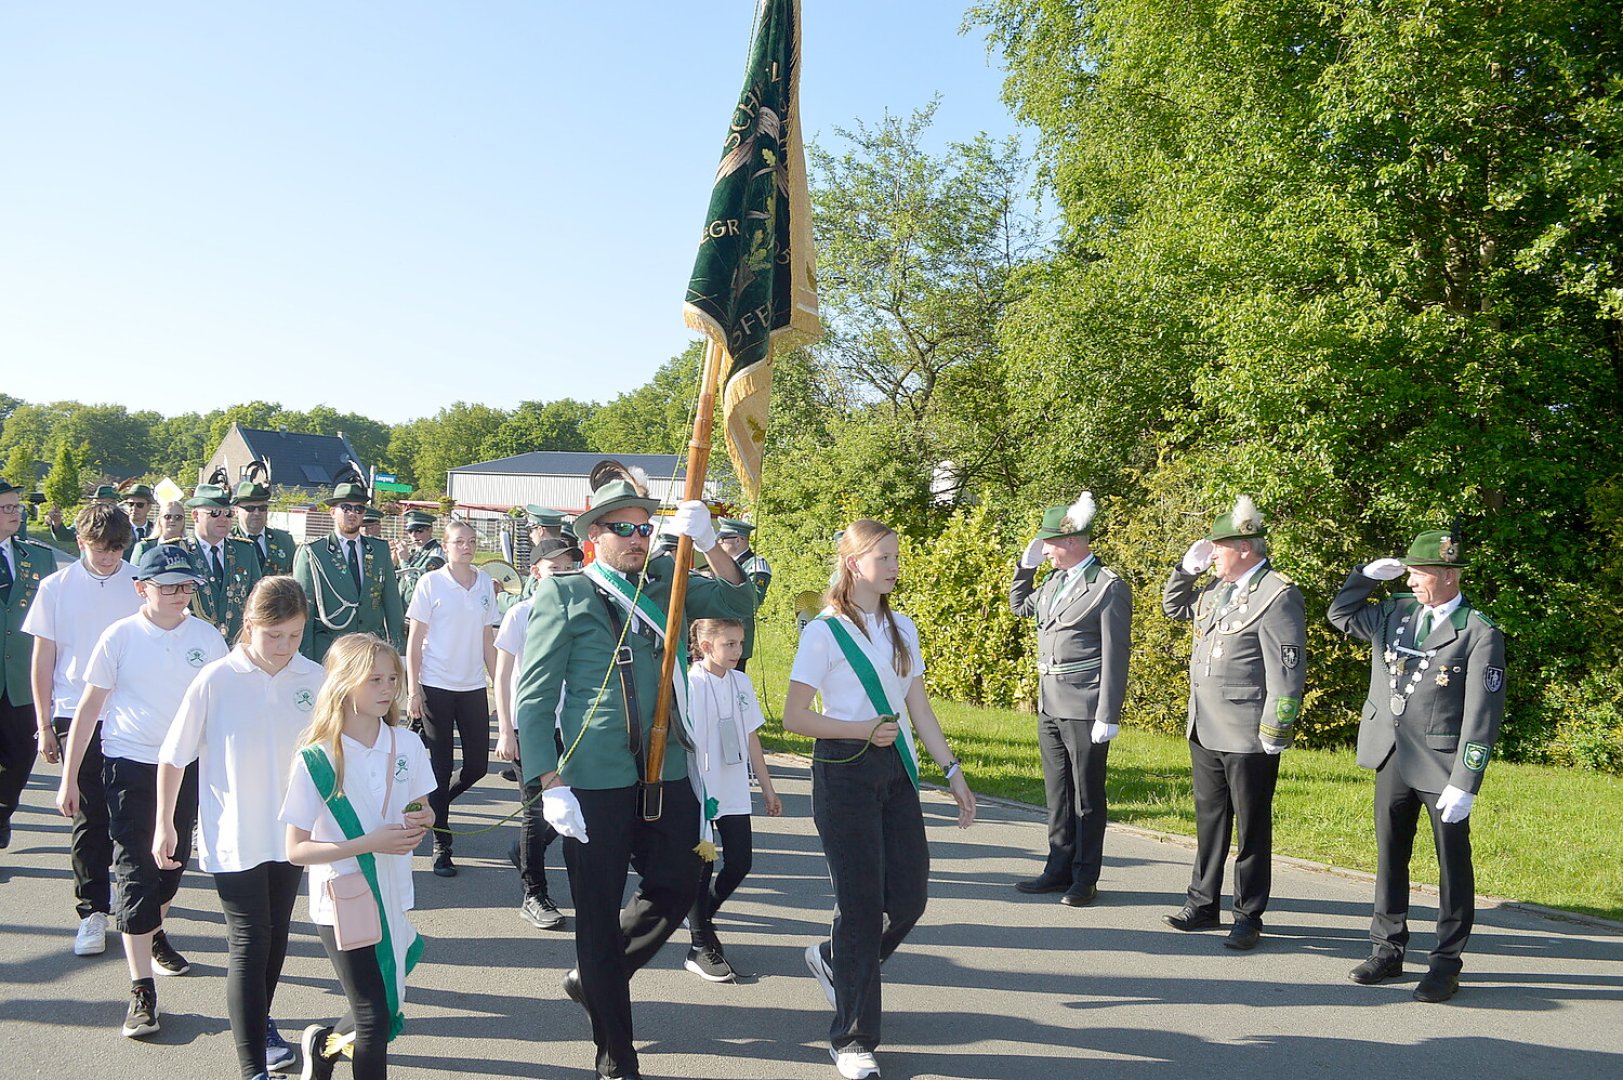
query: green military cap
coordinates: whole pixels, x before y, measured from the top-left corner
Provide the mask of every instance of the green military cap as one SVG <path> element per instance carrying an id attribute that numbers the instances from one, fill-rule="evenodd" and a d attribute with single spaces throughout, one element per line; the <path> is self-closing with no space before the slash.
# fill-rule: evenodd
<path id="1" fill-rule="evenodd" d="M 380 522 L 383 516 L 380 510 L 373 506 L 369 505 L 363 513 L 363 522 Z"/>
<path id="2" fill-rule="evenodd" d="M 533 524 L 551 528 L 557 528 L 562 526 L 566 515 L 562 511 L 533 504 L 526 504 L 525 509 Z"/>
<path id="3" fill-rule="evenodd" d="M 579 538 L 576 533 L 574 519 L 563 523 L 560 527 L 560 533 L 561 537 L 578 542 Z"/>
<path id="4" fill-rule="evenodd" d="M 718 518 L 717 523 L 717 536 L 736 536 L 746 538 L 755 530 L 756 526 L 740 520 L 729 518 Z"/>
<path id="5" fill-rule="evenodd" d="M 1260 512 L 1251 498 L 1246 495 L 1240 495 L 1231 511 L 1219 516 L 1205 539 L 1212 541 L 1236 539 L 1252 539 L 1266 537 L 1267 531 Z"/>
<path id="6" fill-rule="evenodd" d="M 0 478 L 0 495 L 8 494 L 14 492 L 20 492 L 23 490 L 2 478 Z"/>
<path id="7" fill-rule="evenodd" d="M 223 486 L 215 484 L 199 484 L 194 489 L 193 496 L 185 502 L 185 508 L 192 509 L 207 507 L 214 508 L 228 508 L 231 504 L 231 496 Z"/>
<path id="8" fill-rule="evenodd" d="M 1091 535 L 1096 514 L 1096 504 L 1090 492 L 1083 491 L 1075 503 L 1065 506 L 1053 506 L 1046 509 L 1036 537 L 1039 540 L 1061 539 L 1070 537 Z"/>
<path id="9" fill-rule="evenodd" d="M 234 503 L 259 502 L 268 501 L 271 493 L 268 486 L 252 480 L 245 479 L 237 484 L 234 491 L 233 498 Z"/>
<path id="10" fill-rule="evenodd" d="M 404 516 L 404 524 L 406 528 L 421 527 L 432 527 L 436 520 L 435 516 L 421 510 L 413 509 L 407 511 Z"/>
<path id="11" fill-rule="evenodd" d="M 145 484 L 136 484 L 122 496 L 125 501 L 136 499 L 144 499 L 156 503 L 156 496 L 152 488 Z"/>
<path id="12" fill-rule="evenodd" d="M 121 497 L 116 487 L 109 485 L 100 485 L 95 490 L 93 498 L 97 500 L 110 500 L 116 502 L 121 501 Z"/>
<path id="13" fill-rule="evenodd" d="M 1466 563 L 1463 552 L 1463 545 L 1452 529 L 1423 531 L 1415 538 L 1402 561 L 1405 565 L 1413 567 L 1464 567 Z"/>
<path id="14" fill-rule="evenodd" d="M 584 530 L 604 514 L 628 508 L 637 508 L 645 510 L 651 515 L 659 508 L 659 500 L 645 496 L 629 481 L 616 479 L 609 481 L 593 492 L 592 501 L 593 505 L 576 517 L 573 524 L 577 530 Z"/>
<path id="15" fill-rule="evenodd" d="M 368 491 L 363 484 L 349 481 L 336 484 L 332 494 L 323 501 L 325 505 L 332 505 L 344 503 L 369 503 L 370 499 Z"/>

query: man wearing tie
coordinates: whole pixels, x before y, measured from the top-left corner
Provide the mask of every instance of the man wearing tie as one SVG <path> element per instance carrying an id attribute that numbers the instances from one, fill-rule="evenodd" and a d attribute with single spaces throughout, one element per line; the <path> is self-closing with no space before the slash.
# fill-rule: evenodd
<path id="1" fill-rule="evenodd" d="M 1197 830 L 1197 855 L 1184 907 L 1164 920 L 1177 930 L 1190 931 L 1218 926 L 1225 861 L 1236 824 L 1239 836 L 1234 882 L 1233 925 L 1224 946 L 1245 951 L 1257 945 L 1271 892 L 1272 804 L 1282 752 L 1291 745 L 1305 685 L 1305 616 L 1302 596 L 1289 578 L 1274 570 L 1267 556 L 1266 528 L 1253 500 L 1242 494 L 1231 511 L 1219 517 L 1206 537 L 1194 543 L 1171 573 L 1163 594 L 1163 612 L 1173 619 L 1193 622 L 1187 737 L 1190 749 Z M 1210 567 L 1214 578 L 1198 589 L 1197 578 Z"/>
<path id="2" fill-rule="evenodd" d="M 231 538 L 232 518 L 231 495 L 223 485 L 212 483 L 198 485 L 185 505 L 192 513 L 193 534 L 178 542 L 192 554 L 194 563 L 207 580 L 194 594 L 191 610 L 194 615 L 214 625 L 229 643 L 234 643 L 242 624 L 242 617 L 249 593 L 262 575 L 256 551 L 248 541 Z M 138 546 L 144 553 L 150 542 Z"/>
<path id="3" fill-rule="evenodd" d="M 269 486 L 246 478 L 237 484 L 232 499 L 236 513 L 236 523 L 231 535 L 250 544 L 254 547 L 263 576 L 285 575 L 291 573 L 296 545 L 290 533 L 267 526 L 269 493 Z"/>
<path id="4" fill-rule="evenodd" d="M 137 484 L 124 495 L 123 508 L 130 521 L 131 531 L 131 539 L 122 556 L 127 562 L 130 558 L 134 547 L 138 542 L 155 537 L 157 533 L 157 523 L 151 519 L 151 512 L 156 503 L 156 496 L 151 487 L 144 484 Z"/>
<path id="5" fill-rule="evenodd" d="M 328 536 L 299 545 L 292 572 L 310 599 L 311 610 L 301 651 L 310 658 L 320 663 L 334 640 L 346 634 L 361 632 L 376 634 L 398 650 L 404 649 L 403 606 L 387 541 L 362 535 L 361 528 L 369 496 L 363 483 L 348 481 L 337 484 L 326 502 L 333 515 L 334 531 Z"/>
<path id="6" fill-rule="evenodd" d="M 1462 953 L 1474 923 L 1474 872 L 1468 818 L 1498 736 L 1505 706 L 1504 636 L 1495 624 L 1462 597 L 1459 577 L 1465 565 L 1461 542 L 1452 529 L 1420 532 L 1403 559 L 1381 558 L 1353 571 L 1329 607 L 1329 621 L 1340 630 L 1372 644 L 1371 681 L 1359 728 L 1357 764 L 1376 771 L 1374 811 L 1378 853 L 1371 956 L 1349 973 L 1352 981 L 1368 985 L 1401 976 L 1408 938 L 1409 864 L 1421 812 L 1430 818 L 1440 873 L 1436 946 L 1413 997 L 1429 1004 L 1448 1000 L 1457 991 Z M 1369 602 L 1382 583 L 1405 574 L 1412 592 L 1395 594 L 1380 603 Z"/>
<path id="7" fill-rule="evenodd" d="M 1036 617 L 1038 634 L 1038 739 L 1048 813 L 1048 855 L 1040 875 L 1015 885 L 1023 893 L 1063 892 L 1060 902 L 1078 908 L 1097 899 L 1107 815 L 1105 780 L 1109 743 L 1117 734 L 1127 679 L 1132 601 L 1130 585 L 1103 565 L 1090 549 L 1096 507 L 1090 492 L 1083 492 L 1075 504 L 1047 508 L 1040 529 L 1018 563 L 1011 586 L 1010 607 L 1018 617 Z M 1040 587 L 1034 587 L 1035 572 L 1046 557 L 1053 568 Z"/>
<path id="8" fill-rule="evenodd" d="M 0 479 L 0 620 L 4 623 L 0 644 L 0 850 L 9 846 L 12 829 L 11 820 L 36 759 L 35 704 L 30 680 L 33 640 L 21 630 L 42 580 L 56 569 L 54 555 L 43 545 L 16 537 L 22 521 L 22 490 Z M 41 711 L 49 711 L 49 702 L 40 705 Z"/>

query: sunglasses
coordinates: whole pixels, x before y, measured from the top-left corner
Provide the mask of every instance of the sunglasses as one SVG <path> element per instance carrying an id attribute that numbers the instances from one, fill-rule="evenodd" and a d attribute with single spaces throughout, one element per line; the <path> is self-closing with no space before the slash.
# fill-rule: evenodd
<path id="1" fill-rule="evenodd" d="M 134 509 L 145 509 L 151 505 L 145 501 L 137 500 L 126 500 L 124 504 Z"/>
<path id="2" fill-rule="evenodd" d="M 190 582 L 172 584 L 160 584 L 156 586 L 158 593 L 163 596 L 192 595 L 197 591 L 197 584 Z"/>
<path id="3" fill-rule="evenodd" d="M 207 516 L 212 519 L 218 519 L 231 516 L 232 511 L 228 509 L 211 509 L 207 511 Z"/>
<path id="4" fill-rule="evenodd" d="M 647 539 L 653 534 L 655 527 L 652 523 L 635 524 L 627 522 L 609 522 L 601 523 L 601 527 L 622 538 L 627 538 L 634 534 Z"/>
<path id="5" fill-rule="evenodd" d="M 365 504 L 343 503 L 337 505 L 337 509 L 346 513 L 364 513 L 366 506 Z"/>
<path id="6" fill-rule="evenodd" d="M 431 531 L 432 527 L 425 525 L 412 525 L 406 527 L 406 531 L 410 533 L 427 532 Z"/>
<path id="7" fill-rule="evenodd" d="M 177 514 L 166 514 L 162 516 L 162 520 L 169 521 L 179 521 L 183 520 L 183 515 Z"/>
<path id="8" fill-rule="evenodd" d="M 253 505 L 239 504 L 239 509 L 250 514 L 264 513 L 268 511 L 268 505 Z"/>

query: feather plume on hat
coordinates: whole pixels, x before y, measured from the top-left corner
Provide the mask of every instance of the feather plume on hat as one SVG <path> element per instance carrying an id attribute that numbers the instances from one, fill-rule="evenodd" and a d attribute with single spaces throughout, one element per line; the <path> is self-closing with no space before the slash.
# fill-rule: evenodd
<path id="1" fill-rule="evenodd" d="M 1261 531 L 1262 515 L 1250 496 L 1241 493 L 1237 498 L 1231 513 L 1231 520 L 1235 528 L 1243 532 L 1253 533 Z"/>
<path id="2" fill-rule="evenodd" d="M 1083 491 L 1076 500 L 1067 509 L 1064 520 L 1070 528 L 1077 532 L 1083 533 L 1088 532 L 1097 511 L 1096 503 L 1090 491 Z"/>
<path id="3" fill-rule="evenodd" d="M 606 459 L 594 466 L 589 475 L 589 484 L 593 491 L 614 480 L 622 480 L 632 484 L 640 497 L 648 497 L 648 475 L 641 467 L 629 467 L 619 461 L 612 459 Z"/>

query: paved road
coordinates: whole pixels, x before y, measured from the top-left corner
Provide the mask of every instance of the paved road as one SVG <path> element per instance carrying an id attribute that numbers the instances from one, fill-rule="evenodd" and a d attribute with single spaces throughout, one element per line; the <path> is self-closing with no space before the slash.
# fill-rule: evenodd
<path id="1" fill-rule="evenodd" d="M 1178 934 L 1159 920 L 1180 903 L 1191 855 L 1187 846 L 1121 828 L 1110 830 L 1100 902 L 1080 911 L 1014 893 L 1010 883 L 1034 870 L 1045 829 L 1029 808 L 987 805 L 973 830 L 956 831 L 946 797 L 925 798 L 934 860 L 930 911 L 885 972 L 884 1076 L 896 1078 L 968 1078 L 1165 1077 L 1168 1065 L 1204 1079 L 1339 1076 L 1608 1078 L 1623 1076 L 1623 935 L 1606 926 L 1550 919 L 1508 906 L 1481 910 L 1460 996 L 1444 1006 L 1411 1001 L 1418 964 L 1404 981 L 1367 989 L 1347 982 L 1346 971 L 1367 954 L 1370 882 L 1287 863 L 1278 867 L 1265 939 L 1253 954 L 1229 954 L 1218 933 Z M 118 1036 L 128 987 L 115 935 L 104 958 L 75 959 L 65 823 L 47 811 L 55 770 L 41 766 L 19 815 L 12 849 L 0 854 L 0 1076 L 82 1080 L 236 1076 L 223 998 L 223 919 L 206 875 L 187 875 L 170 934 L 194 964 L 192 975 L 158 982 L 164 1030 L 139 1043 Z M 756 872 L 724 911 L 720 931 L 736 966 L 759 973 L 738 985 L 710 985 L 683 971 L 676 940 L 633 982 L 637 1030 L 648 1077 L 822 1079 L 835 1075 L 825 1050 L 828 1009 L 800 960 L 805 944 L 825 931 L 832 896 L 809 815 L 809 778 L 803 761 L 777 758 L 787 816 L 757 820 Z M 590 1076 L 592 1055 L 585 1015 L 562 995 L 558 980 L 573 961 L 570 935 L 535 931 L 517 917 L 517 881 L 504 856 L 515 829 L 505 828 L 458 846 L 462 876 L 447 881 L 419 873 L 417 921 L 430 946 L 409 990 L 408 1027 L 391 1049 L 396 1078 Z M 341 995 L 300 904 L 275 1015 L 290 1034 L 341 1009 Z M 462 823 L 492 822 L 510 808 L 508 786 L 491 776 L 460 803 Z M 1430 945 L 1434 900 L 1416 893 L 1417 950 Z M 556 869 L 553 888 L 567 908 L 567 884 Z"/>

